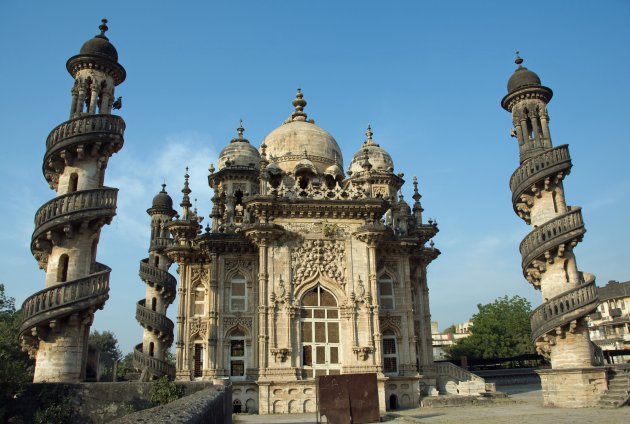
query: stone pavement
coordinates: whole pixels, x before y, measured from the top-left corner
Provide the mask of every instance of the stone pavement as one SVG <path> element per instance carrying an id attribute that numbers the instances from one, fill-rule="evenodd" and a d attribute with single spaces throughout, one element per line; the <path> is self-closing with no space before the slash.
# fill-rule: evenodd
<path id="1" fill-rule="evenodd" d="M 501 386 L 498 390 L 510 394 L 510 399 L 498 399 L 494 404 L 486 406 L 471 406 L 436 408 L 420 408 L 392 411 L 387 414 L 382 420 L 394 423 L 409 424 L 413 423 L 452 424 L 464 423 L 469 424 L 557 424 L 561 423 L 582 424 L 630 424 L 630 407 L 615 409 L 582 408 L 574 409 L 543 408 L 540 385 Z M 283 424 L 316 423 L 316 414 L 255 415 L 237 414 L 234 419 L 234 423 L 256 423 Z"/>

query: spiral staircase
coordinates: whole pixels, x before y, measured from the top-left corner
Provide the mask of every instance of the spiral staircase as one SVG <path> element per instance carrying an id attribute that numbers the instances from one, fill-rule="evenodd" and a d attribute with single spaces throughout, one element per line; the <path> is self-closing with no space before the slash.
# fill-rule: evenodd
<path id="1" fill-rule="evenodd" d="M 91 324 L 93 313 L 98 309 L 102 309 L 108 297 L 110 268 L 93 260 L 88 275 L 52 285 L 28 297 L 22 305 L 23 314 L 19 334 L 23 349 L 35 358 L 40 340 L 47 339 L 51 332 L 59 332 L 64 319 L 73 316 Z M 59 245 L 83 234 L 97 234 L 103 225 L 110 223 L 116 212 L 117 188 L 101 187 L 75 191 L 60 195 L 41 206 L 35 215 L 35 229 L 32 235 L 31 250 L 41 269 L 46 269 L 54 246 Z M 85 160 L 85 157 L 106 161 L 109 156 L 122 148 L 125 125 L 121 117 L 110 115 L 89 115 L 71 119 L 52 130 L 46 141 L 47 148 L 44 159 L 43 173 L 51 188 L 56 190 L 65 168 L 76 160 Z"/>
<path id="2" fill-rule="evenodd" d="M 174 334 L 174 323 L 165 315 L 147 306 L 146 299 L 141 299 L 136 306 L 136 319 L 145 330 L 145 341 L 135 346 L 134 351 L 134 367 L 141 370 L 145 370 L 151 378 L 158 378 L 165 375 L 171 378 L 175 377 L 175 367 L 164 359 L 164 355 L 155 355 L 150 351 L 145 351 L 146 339 L 156 340 L 161 344 L 163 353 L 172 345 Z M 177 281 L 175 277 L 168 272 L 150 263 L 150 258 L 146 258 L 140 261 L 139 275 L 142 281 L 157 292 L 163 299 L 165 305 L 171 304 L 175 298 Z M 158 237 L 153 239 L 150 250 L 154 255 L 161 255 L 164 249 L 172 244 L 172 238 Z"/>

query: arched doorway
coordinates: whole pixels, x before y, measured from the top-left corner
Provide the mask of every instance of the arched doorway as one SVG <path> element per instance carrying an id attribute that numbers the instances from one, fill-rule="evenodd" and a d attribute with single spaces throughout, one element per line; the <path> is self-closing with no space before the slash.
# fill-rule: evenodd
<path id="1" fill-rule="evenodd" d="M 314 378 L 320 375 L 327 375 L 340 374 L 339 311 L 337 301 L 331 293 L 318 285 L 305 294 L 302 300 L 301 319 L 301 334 L 303 374 L 304 378 Z"/>

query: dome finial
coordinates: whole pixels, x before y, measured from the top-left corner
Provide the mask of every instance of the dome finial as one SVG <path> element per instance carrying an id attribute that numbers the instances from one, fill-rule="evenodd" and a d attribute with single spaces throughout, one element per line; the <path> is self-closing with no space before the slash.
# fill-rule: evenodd
<path id="1" fill-rule="evenodd" d="M 166 193 L 165 189 L 166 185 L 164 182 L 161 186 L 162 186 L 161 194 L 162 193 Z"/>
<path id="2" fill-rule="evenodd" d="M 292 103 L 295 109 L 291 116 L 291 120 L 305 121 L 307 116 L 303 110 L 307 103 L 303 98 L 303 95 L 299 87 L 297 90 L 295 101 L 294 99 Z"/>
<path id="3" fill-rule="evenodd" d="M 364 143 L 364 145 L 371 145 L 372 143 L 372 139 L 373 133 L 371 130 L 371 125 L 368 123 L 367 129 L 365 133 L 367 137 Z"/>
<path id="4" fill-rule="evenodd" d="M 240 124 L 238 129 L 237 130 L 238 134 L 238 138 L 242 140 L 243 138 L 244 129 L 243 126 L 243 120 L 241 117 L 240 122 Z"/>
<path id="5" fill-rule="evenodd" d="M 105 33 L 108 29 L 108 28 L 107 24 L 108 20 L 104 18 L 102 19 L 101 20 L 101 25 L 99 25 L 99 29 L 101 32 L 99 36 L 99 37 L 107 39 L 106 35 L 105 37 Z"/>
<path id="6" fill-rule="evenodd" d="M 523 59 L 518 55 L 520 55 L 520 51 L 517 50 L 515 53 L 516 55 L 515 63 L 520 67 L 523 62 Z"/>

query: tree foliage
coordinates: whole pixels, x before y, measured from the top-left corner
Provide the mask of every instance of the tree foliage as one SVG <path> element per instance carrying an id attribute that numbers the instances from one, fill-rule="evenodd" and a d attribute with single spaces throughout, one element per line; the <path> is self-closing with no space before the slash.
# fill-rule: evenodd
<path id="1" fill-rule="evenodd" d="M 89 344 L 100 350 L 100 357 L 99 361 L 103 370 L 102 375 L 111 377 L 113 370 L 113 364 L 122 358 L 122 353 L 118 346 L 118 341 L 113 332 L 109 331 L 104 331 L 101 333 L 97 331 L 92 331 L 89 337 Z"/>
<path id="2" fill-rule="evenodd" d="M 167 404 L 184 396 L 184 388 L 177 385 L 174 381 L 169 381 L 167 376 L 162 376 L 160 379 L 156 380 L 150 391 L 150 402 L 155 406 Z"/>
<path id="3" fill-rule="evenodd" d="M 531 340 L 530 318 L 531 304 L 527 299 L 517 296 L 510 298 L 506 296 L 497 299 L 493 302 L 485 305 L 477 304 L 478 311 L 472 318 L 471 336 L 459 340 L 447 350 L 449 355 L 452 359 L 460 359 L 463 355 L 472 359 L 505 358 L 536 352 Z"/>
<path id="4" fill-rule="evenodd" d="M 0 422 L 4 421 L 8 412 L 7 408 L 15 397 L 22 391 L 24 384 L 32 381 L 34 366 L 33 361 L 29 360 L 28 356 L 21 350 L 17 336 L 21 320 L 21 312 L 15 310 L 15 303 L 14 298 L 6 296 L 4 284 L 0 284 Z"/>

